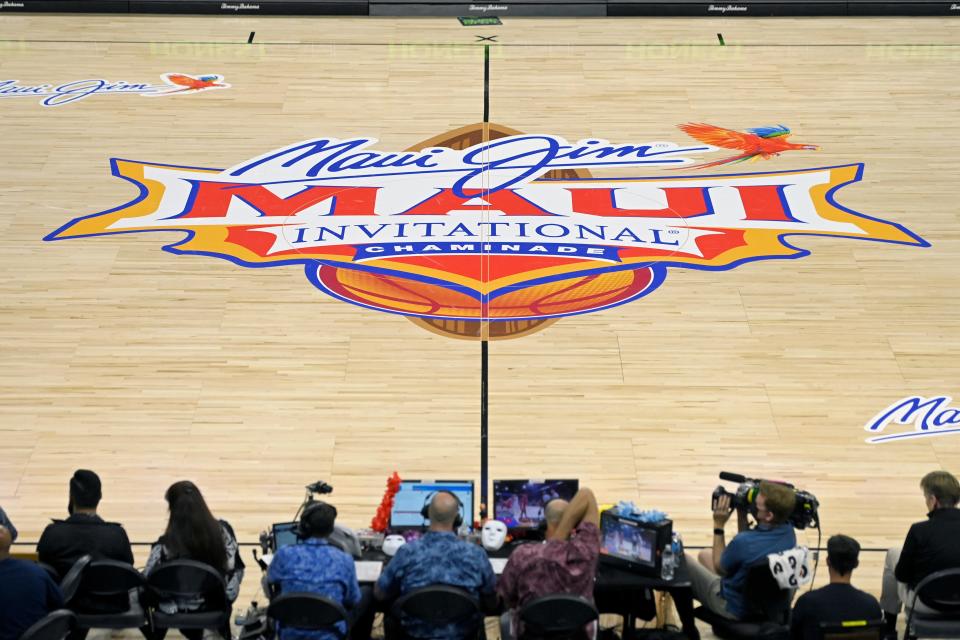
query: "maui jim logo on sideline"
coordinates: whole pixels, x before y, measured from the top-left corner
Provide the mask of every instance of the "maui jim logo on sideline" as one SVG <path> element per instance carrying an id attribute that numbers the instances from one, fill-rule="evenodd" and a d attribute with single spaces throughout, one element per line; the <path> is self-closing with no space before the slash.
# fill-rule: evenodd
<path id="1" fill-rule="evenodd" d="M 644 297 L 664 283 L 669 267 L 721 271 L 755 260 L 802 257 L 809 254 L 786 240 L 789 235 L 819 235 L 929 247 L 928 243 L 899 225 L 854 212 L 836 203 L 836 192 L 862 178 L 862 164 L 767 172 L 710 175 L 663 173 L 653 177 L 593 177 L 589 169 L 640 167 L 646 169 L 703 168 L 692 158 L 718 149 L 703 142 L 685 146 L 671 142 L 615 143 L 593 138 L 571 143 L 559 136 L 512 134 L 478 143 L 487 125 L 469 125 L 402 152 L 375 151 L 376 138 L 317 138 L 273 150 L 225 170 L 112 159 L 112 174 L 136 185 L 141 194 L 127 204 L 70 221 L 44 239 L 51 240 L 152 231 L 178 231 L 186 236 L 163 248 L 170 253 L 218 257 L 246 267 L 301 266 L 311 284 L 335 298 L 370 309 L 427 320 L 519 320 L 532 322 L 606 309 Z M 464 255 L 495 255 L 489 273 Z"/>
<path id="2" fill-rule="evenodd" d="M 224 76 L 216 74 L 194 76 L 178 73 L 165 73 L 160 76 L 164 84 L 132 83 L 124 81 L 109 81 L 105 79 L 88 79 L 72 81 L 58 85 L 47 83 L 32 85 L 20 85 L 17 80 L 0 80 L 0 99 L 32 97 L 39 98 L 43 107 L 56 107 L 85 99 L 95 95 L 112 94 L 136 94 L 148 97 L 159 97 L 176 94 L 195 93 L 208 90 L 230 88 L 229 84 L 222 82 Z"/>
<path id="3" fill-rule="evenodd" d="M 866 431 L 880 434 L 890 423 L 903 425 L 914 424 L 914 431 L 878 436 L 867 439 L 868 443 L 880 443 L 920 437 L 936 436 L 960 433 L 960 408 L 949 407 L 952 400 L 950 396 L 938 396 L 927 398 L 920 396 L 911 396 L 892 404 L 880 412 L 864 426 Z"/>

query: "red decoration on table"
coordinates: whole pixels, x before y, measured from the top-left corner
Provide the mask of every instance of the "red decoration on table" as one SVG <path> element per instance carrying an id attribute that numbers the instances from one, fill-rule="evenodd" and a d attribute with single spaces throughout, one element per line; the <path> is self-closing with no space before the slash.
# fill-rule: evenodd
<path id="1" fill-rule="evenodd" d="M 386 488 L 383 497 L 375 515 L 371 522 L 371 528 L 375 531 L 382 533 L 387 530 L 395 496 L 400 489 L 401 479 L 396 471 L 387 479 Z"/>

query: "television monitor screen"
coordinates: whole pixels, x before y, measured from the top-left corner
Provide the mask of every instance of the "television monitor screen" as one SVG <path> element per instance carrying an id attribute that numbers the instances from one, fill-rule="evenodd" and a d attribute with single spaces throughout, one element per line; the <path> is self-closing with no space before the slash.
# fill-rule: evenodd
<path id="1" fill-rule="evenodd" d="M 621 519 L 605 513 L 601 519 L 601 528 L 602 540 L 601 553 L 634 563 L 644 565 L 651 568 L 656 566 L 657 530 L 642 526 L 635 522 L 629 520 Z"/>
<path id="2" fill-rule="evenodd" d="M 503 522 L 511 529 L 536 528 L 544 519 L 544 505 L 551 500 L 559 498 L 569 501 L 579 489 L 579 481 L 575 479 L 559 480 L 555 479 L 541 480 L 525 479 L 521 480 L 494 480 L 493 484 L 494 518 Z"/>
<path id="3" fill-rule="evenodd" d="M 299 540 L 297 532 L 298 522 L 286 522 L 284 523 L 276 523 L 272 525 L 272 532 L 275 550 L 279 549 L 292 544 L 297 544 Z"/>
<path id="4" fill-rule="evenodd" d="M 461 513 L 464 523 L 468 527 L 472 527 L 473 521 L 474 506 L 473 497 L 474 485 L 473 481 L 447 480 L 432 481 L 404 480 L 395 496 L 390 518 L 390 528 L 400 530 L 410 528 L 428 526 L 430 522 L 421 515 L 422 509 L 437 491 L 449 491 L 459 498 L 461 505 Z"/>

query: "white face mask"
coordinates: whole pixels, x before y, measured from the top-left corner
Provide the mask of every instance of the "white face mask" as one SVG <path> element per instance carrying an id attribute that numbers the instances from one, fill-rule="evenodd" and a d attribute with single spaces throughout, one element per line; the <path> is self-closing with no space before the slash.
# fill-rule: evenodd
<path id="1" fill-rule="evenodd" d="M 481 535 L 482 546 L 488 551 L 494 551 L 498 550 L 503 546 L 507 532 L 507 528 L 505 524 L 498 520 L 488 520 L 483 524 Z"/>
<path id="2" fill-rule="evenodd" d="M 402 535 L 387 535 L 384 540 L 382 550 L 386 555 L 391 557 L 395 555 L 398 549 L 406 543 Z"/>

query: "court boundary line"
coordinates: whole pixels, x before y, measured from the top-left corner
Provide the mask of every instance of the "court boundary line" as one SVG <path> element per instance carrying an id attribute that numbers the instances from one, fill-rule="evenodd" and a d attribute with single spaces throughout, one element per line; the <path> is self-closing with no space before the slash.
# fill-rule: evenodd
<path id="1" fill-rule="evenodd" d="M 762 48 L 766 47 L 781 48 L 795 47 L 800 48 L 845 48 L 884 47 L 960 48 L 960 43 L 912 43 L 908 42 L 886 43 L 867 42 L 861 43 L 745 43 L 733 44 L 677 42 L 649 43 L 598 43 L 594 44 L 578 43 L 498 43 L 493 46 L 518 48 L 527 47 L 582 48 L 620 48 L 625 47 L 648 48 L 671 47 L 723 48 Z M 0 39 L 0 43 L 45 44 L 140 44 L 245 46 L 250 43 L 243 41 L 179 41 L 147 40 L 77 40 L 19 39 Z M 373 47 L 426 46 L 459 48 L 476 47 L 479 43 L 422 42 L 381 42 L 377 43 L 365 42 L 340 42 L 306 41 L 300 42 L 278 41 L 258 41 L 253 44 L 264 46 L 350 46 Z"/>

